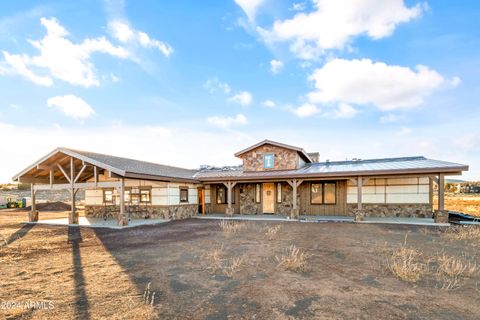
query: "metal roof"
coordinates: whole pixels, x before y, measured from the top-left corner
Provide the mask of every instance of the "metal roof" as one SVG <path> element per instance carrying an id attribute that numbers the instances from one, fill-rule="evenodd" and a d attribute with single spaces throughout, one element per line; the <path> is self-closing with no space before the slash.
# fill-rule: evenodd
<path id="1" fill-rule="evenodd" d="M 345 176 L 389 174 L 456 172 L 464 171 L 468 170 L 468 166 L 461 164 L 429 159 L 422 157 L 405 157 L 401 158 L 393 158 L 326 162 L 321 162 L 308 164 L 301 168 L 294 170 L 261 171 L 259 172 L 245 172 L 242 170 L 202 170 L 194 176 L 200 180 L 206 180 L 232 178 L 244 179 L 261 178 L 299 177 L 314 177 Z"/>

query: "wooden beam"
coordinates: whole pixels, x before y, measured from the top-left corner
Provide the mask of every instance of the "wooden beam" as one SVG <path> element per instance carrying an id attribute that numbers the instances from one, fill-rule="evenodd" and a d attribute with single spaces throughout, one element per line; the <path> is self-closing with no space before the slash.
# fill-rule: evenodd
<path id="1" fill-rule="evenodd" d="M 50 186 L 52 186 L 54 182 L 54 173 L 53 169 L 50 169 L 49 178 L 50 182 Z"/>
<path id="2" fill-rule="evenodd" d="M 83 166 L 79 172 L 76 176 L 74 180 L 75 184 L 76 183 L 86 168 L 88 166 L 84 165 Z"/>
<path id="3" fill-rule="evenodd" d="M 439 211 L 443 211 L 444 209 L 444 182 L 445 184 L 444 178 L 444 174 L 442 173 L 439 174 L 438 185 L 438 209 Z"/>
<path id="4" fill-rule="evenodd" d="M 62 173 L 69 183 L 71 183 L 72 182 L 68 175 L 67 174 L 62 166 L 58 163 L 57 162 L 57 166 Z"/>
<path id="5" fill-rule="evenodd" d="M 363 209 L 362 204 L 362 197 L 363 181 L 362 177 L 359 176 L 357 179 L 357 208 L 360 212 Z"/>
<path id="6" fill-rule="evenodd" d="M 97 166 L 94 166 L 94 178 L 95 188 L 98 184 L 98 173 Z"/>
<path id="7" fill-rule="evenodd" d="M 18 180 L 19 183 L 34 183 L 45 184 L 49 184 L 49 179 L 38 178 L 26 177 L 19 177 Z"/>
<path id="8" fill-rule="evenodd" d="M 76 189 L 80 189 L 93 188 L 91 189 L 100 188 L 115 188 L 119 186 L 121 182 L 115 181 L 111 181 L 109 182 L 99 182 L 96 184 L 92 182 L 82 183 L 78 183 L 74 184 L 74 188 Z M 49 189 L 56 190 L 71 189 L 72 187 L 73 186 L 69 183 L 59 184 L 54 184 L 51 186 L 48 183 L 44 184 L 35 184 L 34 188 L 36 189 L 34 190 L 51 190 Z"/>

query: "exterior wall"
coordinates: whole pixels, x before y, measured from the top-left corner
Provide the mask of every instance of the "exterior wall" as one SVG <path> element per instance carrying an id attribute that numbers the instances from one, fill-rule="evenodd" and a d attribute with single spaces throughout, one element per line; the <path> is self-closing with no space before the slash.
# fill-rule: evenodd
<path id="1" fill-rule="evenodd" d="M 240 214 L 261 214 L 263 210 L 262 203 L 256 203 L 255 198 L 255 184 L 250 183 L 248 184 L 239 184 L 240 194 Z"/>
<path id="2" fill-rule="evenodd" d="M 178 219 L 191 216 L 197 213 L 198 209 L 198 190 L 199 184 L 161 182 L 145 180 L 125 179 L 125 189 L 133 187 L 146 188 L 151 188 L 151 203 L 147 204 L 136 205 L 129 206 L 127 203 L 125 208 L 132 218 L 136 218 L 155 217 L 167 219 Z M 106 216 L 115 218 L 119 211 L 120 197 L 116 197 L 116 202 L 114 206 L 105 206 L 103 202 L 103 189 L 99 188 L 97 189 L 87 189 L 85 192 L 85 208 L 87 216 L 102 217 Z M 188 187 L 188 202 L 184 203 L 180 203 L 180 187 Z M 100 176 L 98 181 L 107 181 L 106 177 Z M 207 200 L 210 201 L 210 195 Z"/>
<path id="3" fill-rule="evenodd" d="M 303 215 L 347 215 L 346 197 L 347 198 L 347 181 L 336 181 L 336 199 L 336 204 L 311 204 L 311 183 L 315 182 L 306 181 L 301 184 L 299 188 L 300 200 L 299 204 L 300 214 Z M 335 182 L 335 181 L 327 181 L 330 182 Z"/>
<path id="4" fill-rule="evenodd" d="M 216 194 L 217 190 L 216 186 L 220 185 L 220 184 L 214 184 L 210 186 L 210 207 L 211 213 L 225 213 L 228 206 L 228 204 L 217 204 L 216 202 L 217 196 Z M 235 202 L 231 204 L 233 209 L 234 207 L 234 213 L 237 214 L 240 212 L 240 189 L 238 184 L 236 185 L 235 185 L 233 189 L 232 194 L 235 193 L 234 198 Z M 223 186 L 223 184 L 221 184 L 221 186 Z"/>
<path id="5" fill-rule="evenodd" d="M 385 216 L 398 217 L 431 217 L 433 208 L 431 182 L 428 177 L 406 177 L 402 178 L 381 178 L 371 179 L 362 187 L 362 208 L 366 216 L 377 216 L 381 217 Z M 349 180 L 347 194 L 347 211 L 349 215 L 353 215 L 353 211 L 357 208 L 357 187 Z"/>
<path id="6" fill-rule="evenodd" d="M 279 147 L 267 144 L 259 147 L 248 152 L 244 154 L 240 157 L 243 161 L 243 171 L 261 171 L 284 170 L 290 170 L 299 168 L 300 164 L 300 158 L 297 151 L 292 150 Z M 263 155 L 266 154 L 270 154 L 270 153 L 275 155 L 275 161 L 273 169 L 264 169 Z"/>

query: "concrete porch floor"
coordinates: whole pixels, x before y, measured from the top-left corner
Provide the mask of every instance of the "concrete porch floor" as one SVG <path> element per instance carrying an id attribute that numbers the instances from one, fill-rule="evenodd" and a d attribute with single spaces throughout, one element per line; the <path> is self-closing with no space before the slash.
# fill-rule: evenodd
<path id="1" fill-rule="evenodd" d="M 231 217 L 228 217 L 223 214 L 206 214 L 204 215 L 196 215 L 195 218 L 199 219 L 236 220 L 259 221 L 289 221 L 312 222 L 337 222 L 354 223 L 354 218 L 349 216 L 325 216 L 303 215 L 298 218 L 300 219 L 291 219 L 287 216 L 281 215 L 270 215 L 266 214 L 254 215 L 247 215 L 235 214 Z M 408 225 L 431 226 L 450 226 L 450 223 L 435 223 L 432 218 L 411 218 L 389 217 L 366 217 L 364 221 L 360 222 L 366 224 L 387 224 Z"/>
<path id="2" fill-rule="evenodd" d="M 164 223 L 168 222 L 171 220 L 159 219 L 134 219 L 130 220 L 128 226 L 118 226 L 116 219 L 110 219 L 104 220 L 100 218 L 83 217 L 79 217 L 79 224 L 68 224 L 68 218 L 53 219 L 47 220 L 41 220 L 34 222 L 23 222 L 26 224 L 54 225 L 59 226 L 74 226 L 94 228 L 100 228 L 121 229 L 135 227 L 145 225 L 152 225 Z"/>

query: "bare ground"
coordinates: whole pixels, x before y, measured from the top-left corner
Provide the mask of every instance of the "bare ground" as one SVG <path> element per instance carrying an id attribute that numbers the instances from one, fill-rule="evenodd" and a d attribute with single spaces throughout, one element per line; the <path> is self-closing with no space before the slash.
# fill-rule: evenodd
<path id="1" fill-rule="evenodd" d="M 0 212 L 0 263 L 2 275 L 0 286 L 0 300 L 21 303 L 28 301 L 53 301 L 54 307 L 48 310 L 21 308 L 0 309 L 0 318 L 23 319 L 96 319 L 100 318 L 127 319 L 316 319 L 480 319 L 480 275 L 476 273 L 455 290 L 443 290 L 435 277 L 426 275 L 414 284 L 403 281 L 392 274 L 386 266 L 390 252 L 403 244 L 407 233 L 407 244 L 419 250 L 427 257 L 442 253 L 470 259 L 480 265 L 477 242 L 455 240 L 444 237 L 442 229 L 408 226 L 362 225 L 336 223 L 264 222 L 246 223 L 241 230 L 228 236 L 222 232 L 218 221 L 193 219 L 158 225 L 118 230 L 37 226 L 26 226 L 19 223 L 25 216 L 24 212 Z M 307 271 L 297 272 L 280 269 L 276 258 L 292 243 L 308 254 Z M 211 254 L 212 248 L 221 249 L 224 259 L 244 257 L 241 265 L 228 277 L 222 268 L 216 268 Z M 282 224 L 277 234 L 267 236 L 265 230 L 278 224 Z M 65 217 L 67 213 L 41 213 L 41 218 Z M 144 293 L 150 282 L 148 306 L 144 301 Z M 155 295 L 152 308 L 151 297 L 154 291 Z"/>

